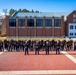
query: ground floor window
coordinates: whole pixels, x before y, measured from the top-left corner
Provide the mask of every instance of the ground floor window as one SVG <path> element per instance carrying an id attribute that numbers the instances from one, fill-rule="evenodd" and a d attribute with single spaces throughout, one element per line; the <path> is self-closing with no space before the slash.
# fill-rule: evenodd
<path id="1" fill-rule="evenodd" d="M 73 33 L 70 33 L 70 35 L 73 35 Z"/>
<path id="2" fill-rule="evenodd" d="M 75 35 L 76 37 L 76 32 Z"/>

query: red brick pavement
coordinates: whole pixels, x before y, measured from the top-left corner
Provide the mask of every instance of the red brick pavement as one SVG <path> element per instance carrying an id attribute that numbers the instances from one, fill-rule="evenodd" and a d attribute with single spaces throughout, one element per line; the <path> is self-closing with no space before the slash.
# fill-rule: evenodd
<path id="1" fill-rule="evenodd" d="M 41 55 L 34 55 L 34 52 L 30 52 L 29 55 L 24 55 L 24 52 L 4 52 L 4 53 L 0 55 L 0 71 L 18 71 L 21 70 L 19 71 L 28 70 L 76 70 L 76 64 L 69 59 L 64 55 L 63 54 L 57 55 L 56 55 L 54 51 L 50 52 L 50 55 L 45 55 L 45 52 L 41 51 L 40 54 Z M 70 55 L 75 55 L 76 53 L 72 54 Z M 73 50 L 72 52 L 74 52 Z"/>

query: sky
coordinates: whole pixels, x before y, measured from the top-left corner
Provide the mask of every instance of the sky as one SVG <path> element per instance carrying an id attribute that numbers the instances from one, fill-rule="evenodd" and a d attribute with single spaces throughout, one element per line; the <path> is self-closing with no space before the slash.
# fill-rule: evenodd
<path id="1" fill-rule="evenodd" d="M 17 10 L 21 8 L 21 9 L 25 9 L 24 8 L 29 10 L 33 10 L 31 9 L 36 10 L 37 10 L 41 12 L 73 12 L 71 11 L 76 10 L 76 0 L 0 0 L 0 13 L 4 10 L 2 9 L 7 9 L 8 13 L 11 8 L 14 9 L 16 9 Z"/>

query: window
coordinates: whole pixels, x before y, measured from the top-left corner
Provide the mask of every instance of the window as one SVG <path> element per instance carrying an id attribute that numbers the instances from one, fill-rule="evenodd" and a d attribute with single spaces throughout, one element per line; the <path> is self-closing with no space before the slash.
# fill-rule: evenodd
<path id="1" fill-rule="evenodd" d="M 25 26 L 25 19 L 18 19 L 18 26 L 21 27 Z"/>
<path id="2" fill-rule="evenodd" d="M 73 19 L 73 23 L 76 23 L 76 19 Z"/>
<path id="3" fill-rule="evenodd" d="M 61 19 L 54 19 L 54 27 L 61 27 Z"/>
<path id="4" fill-rule="evenodd" d="M 2 29 L 2 25 L 0 25 L 0 29 Z"/>
<path id="5" fill-rule="evenodd" d="M 73 35 L 73 33 L 70 33 L 70 35 Z"/>
<path id="6" fill-rule="evenodd" d="M 45 19 L 45 26 L 48 27 L 52 27 L 52 19 Z"/>
<path id="7" fill-rule="evenodd" d="M 16 19 L 9 19 L 9 27 L 16 27 Z"/>
<path id="8" fill-rule="evenodd" d="M 0 30 L 0 34 L 2 34 L 2 32 Z"/>
<path id="9" fill-rule="evenodd" d="M 76 30 L 76 25 L 75 28 Z"/>
<path id="10" fill-rule="evenodd" d="M 75 15 L 74 13 L 73 18 L 76 18 L 76 14 Z"/>
<path id="11" fill-rule="evenodd" d="M 72 26 L 71 24 L 70 29 L 73 29 L 73 25 Z"/>
<path id="12" fill-rule="evenodd" d="M 27 19 L 27 26 L 30 27 L 34 27 L 34 19 Z"/>
<path id="13" fill-rule="evenodd" d="M 43 19 L 39 18 L 41 19 L 36 19 L 36 26 L 38 27 L 42 27 L 43 25 Z"/>

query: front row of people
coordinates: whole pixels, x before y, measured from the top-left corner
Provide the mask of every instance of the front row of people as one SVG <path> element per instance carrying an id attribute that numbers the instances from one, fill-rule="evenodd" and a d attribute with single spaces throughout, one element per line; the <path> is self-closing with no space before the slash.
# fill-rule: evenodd
<path id="1" fill-rule="evenodd" d="M 35 55 L 38 54 L 39 56 L 39 52 L 41 48 L 39 41 L 36 41 L 35 46 Z M 50 51 L 49 47 L 50 49 L 49 42 L 50 41 L 46 41 L 45 44 L 44 48 L 45 46 L 44 50 L 45 48 L 46 54 L 47 55 L 49 55 L 49 49 Z M 59 41 L 57 41 L 56 50 L 56 54 L 60 54 L 60 45 Z M 29 54 L 28 51 L 29 46 L 28 43 L 27 43 L 24 49 L 25 55 L 28 54 Z"/>

